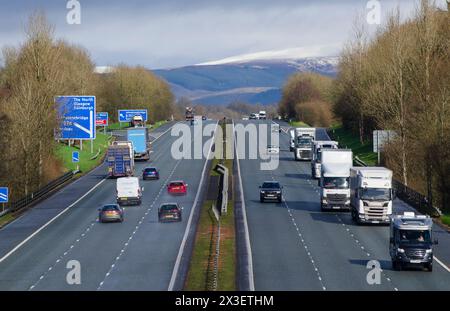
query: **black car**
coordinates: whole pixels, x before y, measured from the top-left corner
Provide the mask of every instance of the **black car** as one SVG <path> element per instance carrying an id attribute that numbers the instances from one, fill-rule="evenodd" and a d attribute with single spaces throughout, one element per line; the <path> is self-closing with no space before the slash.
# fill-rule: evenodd
<path id="1" fill-rule="evenodd" d="M 158 218 L 159 222 L 166 221 L 176 221 L 181 222 L 182 220 L 182 208 L 176 203 L 164 203 L 159 207 L 158 212 Z"/>
<path id="2" fill-rule="evenodd" d="M 145 168 L 142 172 L 143 180 L 152 179 L 159 179 L 159 173 L 157 169 L 158 168 L 152 167 L 147 167 L 149 168 Z"/>
<path id="3" fill-rule="evenodd" d="M 276 201 L 280 203 L 282 202 L 282 187 L 279 182 L 275 181 L 267 181 L 263 183 L 263 185 L 259 187 L 260 189 L 260 202 L 264 202 L 268 200 L 272 201 Z"/>
<path id="4" fill-rule="evenodd" d="M 99 209 L 99 222 L 103 223 L 106 222 L 123 222 L 124 218 L 124 212 L 122 208 L 117 204 L 108 204 L 106 205 L 105 205 Z"/>
<path id="5" fill-rule="evenodd" d="M 205 121 L 207 120 L 207 117 L 206 116 L 202 116 L 202 120 Z"/>

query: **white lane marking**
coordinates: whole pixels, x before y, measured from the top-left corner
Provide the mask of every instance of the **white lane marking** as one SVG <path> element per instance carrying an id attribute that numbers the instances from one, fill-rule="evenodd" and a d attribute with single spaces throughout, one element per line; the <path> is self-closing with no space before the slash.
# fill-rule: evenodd
<path id="1" fill-rule="evenodd" d="M 433 259 L 448 272 L 450 273 L 450 268 L 447 266 L 440 260 L 435 256 L 433 256 Z"/>
<path id="2" fill-rule="evenodd" d="M 48 226 L 54 221 L 82 200 L 92 192 L 106 180 L 107 179 L 103 179 L 92 188 L 85 194 L 58 214 L 38 229 L 24 240 L 20 243 L 4 256 L 0 259 L 0 263 L 2 262 L 16 251 L 31 239 Z"/>
<path id="3" fill-rule="evenodd" d="M 129 245 L 130 241 L 131 241 L 140 227 L 139 224 L 125 243 L 124 246 L 117 257 L 115 257 L 114 261 L 105 276 L 102 282 L 100 282 L 99 287 L 98 285 L 97 290 L 101 290 L 102 287 L 107 279 L 113 271 L 113 270 L 116 265 L 116 264 L 124 254 Z M 181 160 L 178 160 L 171 172 L 164 182 L 162 184 L 161 189 L 163 189 L 173 175 L 176 169 L 181 162 Z M 151 210 L 152 210 L 153 205 L 159 200 L 160 194 L 160 192 L 154 199 L 151 205 L 147 210 L 147 212 Z M 143 221 L 147 217 L 147 213 L 139 220 Z"/>
<path id="4" fill-rule="evenodd" d="M 92 192 L 99 186 L 104 182 L 106 181 L 107 177 L 106 177 L 98 183 L 86 193 L 85 194 L 54 217 L 38 229 L 25 239 L 0 259 L 0 263 L 1 263 L 15 252 L 30 240 L 54 221 L 64 214 L 70 209 L 77 204 Z M 152 143 L 156 141 L 165 134 L 174 126 L 178 123 L 178 121 L 162 134 L 155 139 Z"/>
<path id="5" fill-rule="evenodd" d="M 247 217 L 243 187 L 241 175 L 240 165 L 239 158 L 239 153 L 237 147 L 237 141 L 238 140 L 234 139 L 235 144 L 235 152 L 236 156 L 237 168 L 239 183 L 241 204 L 244 226 L 244 232 L 245 242 L 247 250 L 247 257 L 248 267 L 247 267 L 249 278 L 249 287 L 250 291 L 255 291 L 254 278 L 253 266 L 252 257 L 252 251 L 251 247 Z M 235 135 L 234 122 L 233 123 L 233 138 L 235 138 L 234 135 Z"/>
<path id="6" fill-rule="evenodd" d="M 216 125 L 209 149 L 202 172 L 198 190 L 192 206 L 191 211 L 182 241 L 179 250 L 175 263 L 171 278 L 168 287 L 168 291 L 173 291 L 176 279 L 179 271 L 181 260 L 182 254 L 183 256 L 185 246 L 190 229 L 195 208 L 196 208 L 198 201 L 202 184 L 205 176 L 207 165 L 209 161 L 211 153 L 211 148 L 215 140 L 217 129 L 218 123 L 217 121 Z"/>

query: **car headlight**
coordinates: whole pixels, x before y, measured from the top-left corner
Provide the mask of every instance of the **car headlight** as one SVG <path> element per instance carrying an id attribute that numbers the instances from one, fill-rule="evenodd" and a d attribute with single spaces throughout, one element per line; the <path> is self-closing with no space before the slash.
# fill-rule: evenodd
<path id="1" fill-rule="evenodd" d="M 432 249 L 427 249 L 426 252 L 427 254 L 431 254 L 432 253 Z"/>
<path id="2" fill-rule="evenodd" d="M 397 252 L 401 253 L 405 253 L 405 250 L 401 248 L 397 248 Z"/>
<path id="3" fill-rule="evenodd" d="M 264 194 L 265 194 L 265 191 L 262 191 L 259 193 Z"/>

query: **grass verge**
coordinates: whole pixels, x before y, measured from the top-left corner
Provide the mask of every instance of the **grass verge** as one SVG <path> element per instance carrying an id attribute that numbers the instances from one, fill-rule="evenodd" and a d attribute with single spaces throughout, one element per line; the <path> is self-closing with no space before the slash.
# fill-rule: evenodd
<path id="1" fill-rule="evenodd" d="M 292 121 L 288 123 L 290 124 L 289 125 L 293 127 L 310 127 L 309 125 L 301 121 Z"/>
<path id="2" fill-rule="evenodd" d="M 343 128 L 342 125 L 336 125 L 331 128 L 330 134 L 333 136 L 333 139 L 339 142 L 340 148 L 345 148 L 352 149 L 354 156 L 356 156 L 370 166 L 374 166 L 377 165 L 377 154 L 372 151 L 372 142 L 370 141 L 363 144 L 360 143 L 359 138 L 349 131 Z"/>
<path id="3" fill-rule="evenodd" d="M 83 141 L 83 150 L 80 150 L 80 146 L 70 146 L 70 147 L 66 144 L 61 143 L 57 145 L 55 154 L 61 161 L 66 171 L 71 170 L 75 170 L 78 164 L 81 171 L 86 172 L 101 164 L 104 155 L 108 147 L 111 137 L 102 133 L 97 131 L 96 139 L 94 141 L 93 153 L 91 153 L 91 145 L 89 141 Z M 80 162 L 78 163 L 72 163 L 72 152 L 77 151 L 79 152 Z M 94 159 L 91 159 L 97 154 L 98 152 L 98 156 Z"/>
<path id="4" fill-rule="evenodd" d="M 450 215 L 445 215 L 441 216 L 441 219 L 442 223 L 443 223 L 448 226 L 450 226 Z"/>
<path id="5" fill-rule="evenodd" d="M 203 204 L 197 229 L 196 238 L 187 278 L 184 289 L 190 291 L 203 291 L 208 290 L 208 286 L 211 282 L 213 275 L 213 264 L 216 245 L 218 224 L 216 219 L 212 210 L 212 206 L 216 202 L 213 200 L 207 200 Z M 220 255 L 218 265 L 217 291 L 236 291 L 236 247 L 235 234 L 234 211 L 234 200 L 229 197 L 227 214 L 220 217 L 221 226 L 220 247 Z M 233 160 L 227 159 L 222 162 L 229 170 L 229 177 L 232 181 L 233 165 Z M 219 161 L 215 158 L 212 163 L 211 170 L 208 176 L 217 176 L 217 174 L 213 169 Z M 223 150 L 220 148 L 216 148 L 216 151 Z M 216 141 L 216 146 L 221 143 Z"/>

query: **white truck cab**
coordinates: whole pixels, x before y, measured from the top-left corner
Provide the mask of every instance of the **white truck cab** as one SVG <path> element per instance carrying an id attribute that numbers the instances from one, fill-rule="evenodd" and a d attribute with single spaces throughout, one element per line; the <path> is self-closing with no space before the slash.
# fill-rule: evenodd
<path id="1" fill-rule="evenodd" d="M 120 205 L 140 205 L 142 202 L 142 193 L 144 189 L 140 187 L 139 180 L 137 177 L 123 177 L 117 179 L 116 185 L 117 195 L 117 203 Z"/>
<path id="2" fill-rule="evenodd" d="M 353 154 L 351 150 L 343 149 L 322 149 L 321 176 L 320 182 L 321 190 L 320 195 L 321 209 L 324 210 L 339 209 L 350 210 L 350 190 L 349 185 L 350 169 L 353 164 Z"/>
<path id="3" fill-rule="evenodd" d="M 302 128 L 295 128 L 295 139 L 294 141 L 295 145 L 294 152 L 295 160 L 299 161 L 300 160 L 312 160 L 312 155 L 313 145 L 315 140 L 316 134 L 316 128 L 311 128 L 306 127 Z"/>
<path id="4" fill-rule="evenodd" d="M 311 163 L 311 172 L 312 178 L 316 178 L 316 179 L 320 178 L 321 174 L 321 153 L 322 149 L 338 149 L 338 142 L 334 141 L 315 141 L 313 147 L 313 151 Z"/>
<path id="5" fill-rule="evenodd" d="M 351 206 L 351 211 L 353 220 L 358 223 L 380 223 L 389 224 L 393 208 L 393 197 L 392 180 L 393 172 L 385 167 L 353 167 L 350 171 Z"/>

